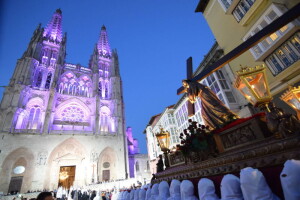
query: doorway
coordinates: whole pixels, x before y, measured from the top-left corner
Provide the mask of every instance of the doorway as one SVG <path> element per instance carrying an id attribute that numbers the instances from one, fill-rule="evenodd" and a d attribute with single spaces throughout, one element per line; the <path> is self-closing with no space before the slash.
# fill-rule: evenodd
<path id="1" fill-rule="evenodd" d="M 23 176 L 19 176 L 17 177 L 11 177 L 11 181 L 10 181 L 8 193 L 15 194 L 20 193 L 23 179 Z"/>
<path id="2" fill-rule="evenodd" d="M 76 166 L 62 166 L 60 167 L 59 178 L 58 187 L 62 186 L 63 188 L 70 189 L 71 185 L 72 187 L 75 179 L 75 176 Z"/>
<path id="3" fill-rule="evenodd" d="M 103 170 L 102 176 L 102 180 L 105 181 L 109 181 L 110 179 L 110 170 Z"/>

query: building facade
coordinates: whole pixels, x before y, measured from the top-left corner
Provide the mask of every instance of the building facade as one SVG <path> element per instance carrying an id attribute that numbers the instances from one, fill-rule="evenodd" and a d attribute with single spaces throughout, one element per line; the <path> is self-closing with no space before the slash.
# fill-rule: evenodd
<path id="1" fill-rule="evenodd" d="M 0 106 L 0 161 L 1 165 L 0 172 L 0 191 L 5 193 L 13 191 L 24 192 L 30 190 L 55 189 L 60 185 L 67 187 L 73 185 L 78 187 L 97 182 L 129 178 L 128 148 L 125 127 L 124 107 L 122 89 L 122 83 L 119 70 L 118 56 L 116 51 L 112 51 L 109 44 L 106 28 L 103 26 L 87 67 L 65 62 L 67 37 L 62 30 L 62 13 L 59 8 L 53 15 L 48 25 L 43 29 L 40 24 L 34 32 L 27 48 L 21 58 L 17 60 L 15 70 L 9 84 L 6 88 Z"/>
<path id="2" fill-rule="evenodd" d="M 296 5 L 300 1 L 296 0 L 209 0 L 200 0 L 195 12 L 202 12 L 204 17 L 209 25 L 220 47 L 224 50 L 224 54 L 226 54 L 245 41 Z M 252 67 L 259 65 L 265 64 L 267 68 L 267 76 L 271 92 L 277 106 L 289 109 L 287 105 L 279 99 L 282 93 L 291 85 L 298 86 L 300 81 L 300 37 L 299 28 L 300 20 L 296 19 L 278 30 L 252 48 L 233 60 L 229 63 L 231 68 L 234 73 L 240 69 L 240 65 Z"/>
<path id="3" fill-rule="evenodd" d="M 138 140 L 133 138 L 132 129 L 131 127 L 127 127 L 126 131 L 128 147 L 129 161 L 129 177 L 132 178 L 136 178 L 136 179 L 139 183 L 140 184 L 149 183 L 151 180 L 151 176 L 149 163 L 147 154 L 141 154 L 139 149 Z"/>

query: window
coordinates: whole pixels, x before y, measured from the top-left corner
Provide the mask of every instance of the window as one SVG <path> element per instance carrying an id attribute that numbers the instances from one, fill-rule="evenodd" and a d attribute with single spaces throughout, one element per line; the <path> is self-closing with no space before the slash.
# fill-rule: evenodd
<path id="1" fill-rule="evenodd" d="M 102 83 L 103 82 L 99 81 L 99 92 L 101 98 L 102 96 Z"/>
<path id="2" fill-rule="evenodd" d="M 136 172 L 139 172 L 140 168 L 139 170 L 140 167 L 139 166 L 138 160 L 136 163 Z"/>
<path id="3" fill-rule="evenodd" d="M 300 32 L 297 32 L 295 35 L 290 38 L 277 49 L 269 56 L 265 59 L 265 61 L 267 65 L 270 69 L 272 71 L 273 75 L 277 75 L 278 74 L 282 71 L 290 66 L 294 63 L 299 60 L 300 56 L 300 50 L 299 46 L 300 36 Z"/>
<path id="4" fill-rule="evenodd" d="M 108 96 L 108 83 L 106 83 L 105 86 L 105 94 L 104 96 L 107 100 Z"/>
<path id="5" fill-rule="evenodd" d="M 47 76 L 46 84 L 45 85 L 45 89 L 49 89 L 50 87 L 51 80 L 52 76 L 52 74 L 50 71 Z"/>
<path id="6" fill-rule="evenodd" d="M 232 2 L 232 0 L 219 0 L 219 2 L 220 2 L 222 7 L 226 10 L 229 8 Z"/>
<path id="7" fill-rule="evenodd" d="M 28 120 L 28 129 L 38 129 L 39 120 L 40 116 L 40 111 L 41 111 L 39 106 L 35 106 L 31 108 L 30 111 L 29 117 Z"/>
<path id="8" fill-rule="evenodd" d="M 18 166 L 14 168 L 13 171 L 14 174 L 21 174 L 25 172 L 25 167 L 23 166 Z"/>
<path id="9" fill-rule="evenodd" d="M 225 101 L 223 96 L 221 92 L 220 94 L 217 95 L 220 100 L 225 104 Z"/>
<path id="10" fill-rule="evenodd" d="M 179 127 L 180 126 L 180 122 L 179 113 L 178 111 L 175 115 L 176 116 L 177 126 Z"/>
<path id="11" fill-rule="evenodd" d="M 187 103 L 188 103 L 187 101 L 182 107 L 183 111 L 184 119 L 187 120 L 188 118 L 188 117 Z"/>
<path id="12" fill-rule="evenodd" d="M 257 21 L 257 22 L 250 30 L 244 38 L 244 42 L 245 41 L 254 35 L 265 27 L 276 19 L 283 14 L 283 11 L 287 9 L 282 6 L 280 6 L 276 4 L 272 4 L 265 12 Z M 272 34 L 268 37 L 250 49 L 250 51 L 255 59 L 257 59 L 261 56 L 271 47 L 285 34 L 294 26 L 292 23 L 288 23 L 290 24 L 284 26 L 280 29 Z"/>
<path id="13" fill-rule="evenodd" d="M 85 117 L 84 113 L 82 109 L 74 105 L 70 106 L 66 108 L 62 111 L 61 117 L 63 121 L 78 122 L 82 122 Z"/>
<path id="14" fill-rule="evenodd" d="M 211 90 L 216 94 L 220 91 L 220 88 L 217 82 L 216 81 L 214 74 L 213 74 L 209 76 L 208 75 L 207 80 L 208 84 Z"/>
<path id="15" fill-rule="evenodd" d="M 42 71 L 39 71 L 38 74 L 36 81 L 36 85 L 34 86 L 39 87 L 40 87 L 42 82 L 42 75 L 43 77 Z"/>
<path id="16" fill-rule="evenodd" d="M 76 95 L 81 96 L 90 97 L 92 96 L 92 92 L 91 88 L 92 86 L 92 82 L 90 78 L 86 75 L 84 75 L 78 78 L 71 72 L 70 72 L 63 74 L 60 79 L 59 90 L 58 88 L 59 93 L 71 95 Z M 102 81 L 99 81 L 99 91 L 102 90 L 102 86 L 100 89 L 100 82 Z"/>
<path id="17" fill-rule="evenodd" d="M 171 135 L 172 143 L 179 143 L 179 139 L 176 133 L 176 129 L 173 127 L 169 129 L 171 130 L 169 131 Z"/>
<path id="18" fill-rule="evenodd" d="M 233 13 L 232 13 L 235 18 L 238 22 L 243 18 L 248 11 L 255 1 L 256 0 L 241 0 L 238 4 L 233 11 Z"/>
<path id="19" fill-rule="evenodd" d="M 236 101 L 231 91 L 225 91 L 225 94 L 229 103 L 236 103 Z"/>

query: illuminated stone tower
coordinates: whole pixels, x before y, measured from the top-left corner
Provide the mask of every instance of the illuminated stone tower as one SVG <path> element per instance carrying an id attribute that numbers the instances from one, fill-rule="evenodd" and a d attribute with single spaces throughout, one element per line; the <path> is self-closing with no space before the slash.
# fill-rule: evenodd
<path id="1" fill-rule="evenodd" d="M 111 51 L 105 26 L 102 26 L 99 39 L 97 43 L 94 51 L 91 57 L 90 64 L 90 68 L 92 69 L 94 76 L 93 78 L 95 91 L 98 95 L 96 97 L 96 108 L 99 115 L 95 118 L 99 125 L 96 130 L 97 133 L 104 134 L 109 132 L 113 133 L 120 129 L 123 130 L 124 119 L 122 89 L 120 74 L 119 69 L 118 56 L 116 51 Z"/>
<path id="2" fill-rule="evenodd" d="M 106 27 L 101 28 L 100 36 L 87 67 L 66 62 L 66 44 L 67 38 L 62 29 L 62 11 L 58 8 L 45 28 L 39 25 L 35 31 L 27 48 L 22 57 L 18 59 L 14 73 L 4 93 L 0 108 L 0 144 L 1 148 L 0 161 L 2 165 L 0 169 L 0 190 L 5 192 L 13 190 L 24 191 L 42 189 L 55 189 L 59 184 L 69 188 L 70 184 L 76 186 L 83 186 L 92 182 L 122 179 L 128 176 L 128 151 L 125 129 L 124 108 L 120 72 L 117 52 L 110 49 Z M 68 172 L 68 178 L 61 177 Z M 25 171 L 15 170 L 23 167 Z"/>

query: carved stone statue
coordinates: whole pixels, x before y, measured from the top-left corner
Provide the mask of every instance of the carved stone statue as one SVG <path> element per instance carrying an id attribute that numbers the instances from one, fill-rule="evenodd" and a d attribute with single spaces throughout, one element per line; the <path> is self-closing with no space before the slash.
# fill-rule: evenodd
<path id="1" fill-rule="evenodd" d="M 41 152 L 38 154 L 37 161 L 37 165 L 45 165 L 47 160 L 47 152 Z"/>
<path id="2" fill-rule="evenodd" d="M 188 96 L 190 102 L 193 103 L 196 101 L 196 97 L 199 97 L 201 100 L 201 113 L 205 123 L 205 125 L 211 126 L 209 127 L 213 128 L 220 128 L 224 125 L 235 119 L 239 118 L 239 117 L 227 108 L 222 101 L 221 102 L 211 89 L 204 85 L 195 81 L 187 80 L 183 80 L 182 82 Z"/>

